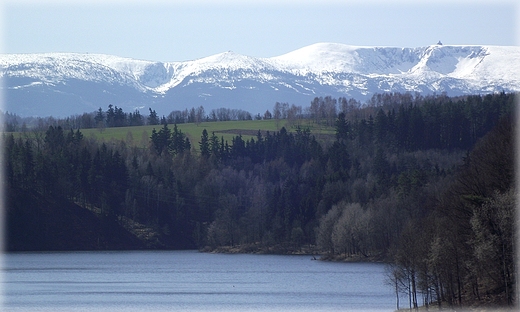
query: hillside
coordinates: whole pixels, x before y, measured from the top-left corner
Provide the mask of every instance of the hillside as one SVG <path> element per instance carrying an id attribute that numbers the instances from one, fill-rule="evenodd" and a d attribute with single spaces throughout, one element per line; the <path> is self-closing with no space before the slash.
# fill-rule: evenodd
<path id="1" fill-rule="evenodd" d="M 50 198 L 33 193 L 22 193 L 16 189 L 11 189 L 8 193 L 8 208 L 6 214 L 5 246 L 7 251 L 29 251 L 90 250 L 132 250 L 145 248 L 146 243 L 140 240 L 122 227 L 117 222 L 102 218 L 90 211 L 70 202 L 55 202 Z"/>
<path id="2" fill-rule="evenodd" d="M 210 134 L 214 133 L 217 137 L 222 138 L 230 143 L 235 136 L 241 135 L 246 141 L 256 137 L 259 131 L 264 135 L 268 132 L 273 133 L 279 131 L 283 126 L 290 132 L 294 132 L 297 126 L 304 128 L 309 128 L 316 137 L 332 138 L 334 134 L 334 128 L 315 124 L 308 120 L 301 120 L 297 123 L 291 123 L 286 120 L 281 120 L 277 121 L 273 119 L 269 120 L 224 121 L 213 122 L 191 123 L 177 124 L 177 126 L 190 140 L 193 144 L 193 149 L 198 150 L 198 142 L 204 129 Z M 147 125 L 145 126 L 116 127 L 101 129 L 94 128 L 81 130 L 86 137 L 93 137 L 97 139 L 106 141 L 117 140 L 124 140 L 130 144 L 147 148 L 153 129 L 159 130 L 163 125 Z M 168 127 L 172 128 L 171 123 Z"/>
<path id="3" fill-rule="evenodd" d="M 306 106 L 314 97 L 327 96 L 352 98 L 365 103 L 374 93 L 395 92 L 418 92 L 423 94 L 444 93 L 451 96 L 456 95 L 519 91 L 520 48 L 497 46 L 449 46 L 437 45 L 415 48 L 381 47 L 361 47 L 330 43 L 319 43 L 279 56 L 268 58 L 257 58 L 241 55 L 230 51 L 191 61 L 169 63 L 137 60 L 108 55 L 61 53 L 37 54 L 0 54 L 0 71 L 5 97 L 5 110 L 24 116 L 50 116 L 61 117 L 93 111 L 111 104 L 121 107 L 126 111 L 137 109 L 147 110 L 149 106 L 166 115 L 173 110 L 202 106 L 209 110 L 224 107 L 241 109 L 262 114 L 277 101 Z"/>
<path id="4" fill-rule="evenodd" d="M 311 248 L 333 259 L 384 259 L 391 262 L 387 275 L 398 291 L 410 296 L 410 305 L 417 306 L 423 293 L 433 305 L 470 306 L 490 304 L 510 305 L 515 302 L 514 247 L 515 168 L 514 164 L 515 94 L 500 93 L 455 98 L 443 96 L 410 98 L 407 94 L 393 94 L 389 103 L 344 111 L 334 116 L 334 134 L 326 144 L 305 128 L 261 133 L 249 140 L 237 134 L 229 141 L 205 131 L 194 141 L 176 127 L 162 126 L 144 137 L 151 144 L 137 147 L 124 140 L 102 140 L 54 125 L 31 135 L 4 134 L 4 150 L 9 250 L 72 250 L 156 248 L 200 248 L 206 250 L 246 250 L 250 252 L 302 252 Z M 311 119 L 309 123 L 321 124 L 321 120 Z"/>

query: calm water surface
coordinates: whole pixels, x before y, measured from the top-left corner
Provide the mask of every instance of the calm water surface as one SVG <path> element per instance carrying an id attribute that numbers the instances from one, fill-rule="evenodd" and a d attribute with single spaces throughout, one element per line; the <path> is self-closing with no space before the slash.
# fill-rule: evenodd
<path id="1" fill-rule="evenodd" d="M 372 263 L 335 263 L 311 260 L 311 256 L 302 256 L 209 254 L 192 251 L 137 251 L 133 252 L 77 252 L 55 253 L 17 253 L 4 255 L 3 286 L 3 311 L 209 311 L 255 311 L 259 310 L 276 311 L 283 310 L 312 311 L 391 311 L 395 310 L 395 299 L 391 287 L 384 284 L 384 265 Z"/>

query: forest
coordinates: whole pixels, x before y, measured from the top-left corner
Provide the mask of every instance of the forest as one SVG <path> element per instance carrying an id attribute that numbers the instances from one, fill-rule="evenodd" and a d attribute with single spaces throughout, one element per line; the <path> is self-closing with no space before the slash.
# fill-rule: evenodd
<path id="1" fill-rule="evenodd" d="M 388 261 L 388 283 L 399 293 L 407 294 L 409 307 L 434 304 L 440 306 L 512 305 L 517 301 L 514 250 L 516 230 L 514 210 L 516 203 L 514 162 L 515 94 L 502 93 L 460 97 L 430 96 L 393 93 L 375 95 L 367 105 L 360 106 L 345 99 L 315 98 L 306 109 L 285 103 L 276 103 L 272 111 L 253 118 L 275 118 L 281 122 L 279 132 L 259 131 L 251 140 L 238 135 L 229 142 L 204 129 L 204 122 L 219 120 L 216 110 L 206 116 L 203 108 L 195 109 L 192 117 L 178 113 L 161 118 L 151 109 L 149 118 L 158 126 L 151 134 L 149 148 L 138 147 L 124 140 L 100 140 L 83 135 L 78 123 L 52 124 L 42 131 L 3 133 L 7 231 L 5 244 L 8 251 L 35 250 L 152 249 L 197 249 L 215 251 L 294 253 L 315 252 L 330 260 Z M 318 138 L 298 121 L 304 118 L 319 126 L 333 126 L 335 135 Z M 200 122 L 201 133 L 198 141 L 191 141 L 176 125 L 180 122 Z M 124 119 L 110 119 L 110 108 L 93 115 L 95 126 L 116 126 Z M 138 112 L 123 115 L 126 124 L 130 117 L 144 125 L 144 117 L 135 117 Z"/>

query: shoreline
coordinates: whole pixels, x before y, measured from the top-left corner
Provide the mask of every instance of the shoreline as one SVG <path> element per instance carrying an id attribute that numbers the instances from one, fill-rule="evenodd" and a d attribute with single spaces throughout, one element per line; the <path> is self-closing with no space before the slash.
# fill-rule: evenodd
<path id="1" fill-rule="evenodd" d="M 360 255 L 345 255 L 343 254 L 331 255 L 320 250 L 314 245 L 299 246 L 301 247 L 282 245 L 266 246 L 258 243 L 252 244 L 242 244 L 231 246 L 225 246 L 213 247 L 207 246 L 199 250 L 200 252 L 211 253 L 244 254 L 265 254 L 288 255 L 307 255 L 312 256 L 311 260 L 315 260 L 335 262 L 343 262 L 347 263 L 352 262 L 362 262 L 383 263 L 387 263 L 384 256 L 378 255 L 372 255 L 368 256 Z"/>

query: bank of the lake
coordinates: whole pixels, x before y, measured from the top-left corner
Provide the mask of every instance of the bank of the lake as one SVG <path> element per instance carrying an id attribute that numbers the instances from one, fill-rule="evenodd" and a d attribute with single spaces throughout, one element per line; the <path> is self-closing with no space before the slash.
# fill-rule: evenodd
<path id="1" fill-rule="evenodd" d="M 264 254 L 287 255 L 320 255 L 321 253 L 319 249 L 314 245 L 308 245 L 300 246 L 285 244 L 273 244 L 271 245 L 267 244 L 254 243 L 250 244 L 239 244 L 231 246 L 220 246 L 216 247 L 206 246 L 200 250 L 204 252 L 217 253 L 240 254 Z"/>
<path id="2" fill-rule="evenodd" d="M 202 252 L 232 254 L 263 254 L 286 255 L 308 255 L 311 259 L 335 262 L 364 262 L 385 263 L 389 260 L 383 254 L 377 255 L 347 254 L 343 253 L 334 255 L 324 252 L 315 245 L 306 245 L 300 246 L 285 244 L 268 245 L 256 243 L 257 244 L 240 244 L 232 246 L 225 246 L 211 247 L 207 246 L 201 250 Z"/>

